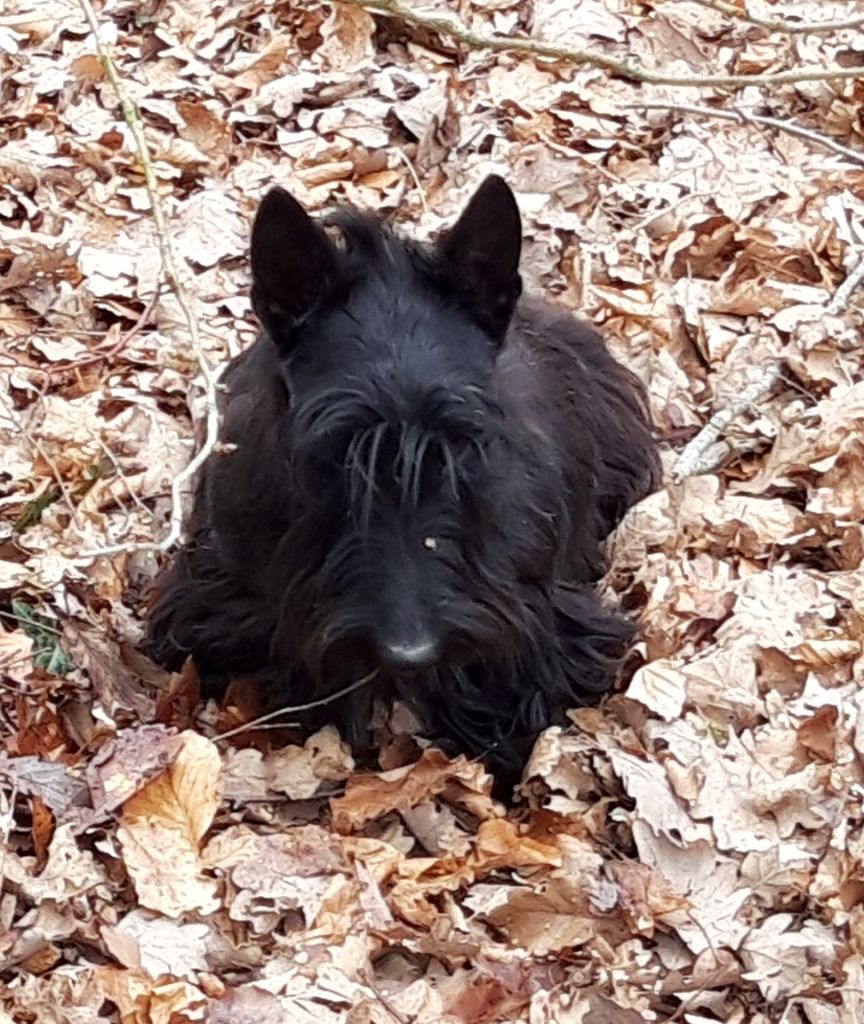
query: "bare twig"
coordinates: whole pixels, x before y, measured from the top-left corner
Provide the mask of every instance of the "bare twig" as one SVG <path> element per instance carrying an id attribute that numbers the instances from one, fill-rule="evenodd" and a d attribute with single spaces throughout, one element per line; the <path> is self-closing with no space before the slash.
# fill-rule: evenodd
<path id="1" fill-rule="evenodd" d="M 706 472 L 716 467 L 718 461 L 712 457 L 707 457 L 710 451 L 720 440 L 724 432 L 731 422 L 748 409 L 758 400 L 772 390 L 780 376 L 780 364 L 773 364 L 766 367 L 760 376 L 741 392 L 733 402 L 714 413 L 697 435 L 685 447 L 678 458 L 674 471 L 674 478 L 679 482 L 691 476 Z"/>
<path id="2" fill-rule="evenodd" d="M 282 707 L 218 735 L 214 738 L 217 743 L 241 733 L 255 728 L 264 723 L 286 714 L 293 714 L 328 705 L 357 690 L 371 682 L 378 674 L 379 669 L 375 669 L 365 676 L 346 687 L 326 697 L 300 705 Z"/>
<path id="3" fill-rule="evenodd" d="M 15 825 L 15 808 L 18 792 L 18 781 L 13 778 L 9 795 L 8 808 L 0 814 L 0 834 L 3 840 L 0 844 L 0 887 L 5 883 L 6 851 L 11 848 L 10 837 Z"/>
<path id="4" fill-rule="evenodd" d="M 370 13 L 396 18 L 402 22 L 444 36 L 469 49 L 522 54 L 547 58 L 569 64 L 595 66 L 632 81 L 652 84 L 688 87 L 716 86 L 771 85 L 808 81 L 855 79 L 864 77 L 864 68 L 821 68 L 811 67 L 765 74 L 699 75 L 674 75 L 648 70 L 637 65 L 613 58 L 596 51 L 570 49 L 535 39 L 478 33 L 452 18 L 421 13 L 395 0 L 334 0 L 340 3 L 361 8 Z"/>
<path id="5" fill-rule="evenodd" d="M 80 530 L 82 526 L 76 507 L 69 490 L 55 461 L 50 457 L 40 441 L 35 436 L 26 424 L 19 422 L 17 428 L 20 433 L 46 464 L 58 488 L 75 526 Z M 11 421 L 15 422 L 14 414 L 4 397 L 0 394 L 0 403 Z M 40 393 L 38 397 L 37 403 L 41 403 L 44 394 Z"/>
<path id="6" fill-rule="evenodd" d="M 786 120 L 748 112 L 739 108 L 725 109 L 704 106 L 653 101 L 647 101 L 624 105 L 628 109 L 662 110 L 685 113 L 747 124 L 764 125 L 797 137 L 803 138 L 832 151 L 860 166 L 864 166 L 864 152 L 854 150 L 839 143 L 829 137 Z"/>
<path id="7" fill-rule="evenodd" d="M 103 352 L 95 352 L 66 364 L 51 367 L 46 371 L 50 374 L 56 374 L 80 368 L 103 361 L 111 360 L 115 356 L 133 339 L 146 323 L 155 308 L 160 292 L 158 283 L 153 294 L 138 319 L 129 330 L 125 332 L 115 344 Z"/>
<path id="8" fill-rule="evenodd" d="M 182 524 L 182 497 L 186 486 L 215 446 L 218 438 L 219 418 L 217 400 L 216 380 L 204 353 L 194 312 L 181 279 L 169 234 L 142 121 L 137 108 L 128 95 L 111 57 L 102 41 L 97 20 L 90 0 L 78 0 L 91 30 L 100 59 L 120 105 L 124 119 L 133 136 L 143 173 L 157 237 L 162 273 L 182 312 L 189 334 L 192 351 L 200 372 L 206 396 L 206 438 L 198 452 L 172 482 L 170 527 L 168 533 L 161 541 L 118 544 L 81 553 L 86 557 L 144 550 L 166 551 L 180 539 Z"/>
<path id="9" fill-rule="evenodd" d="M 134 504 L 143 512 L 149 516 L 153 515 L 152 511 L 138 496 L 130 484 L 128 479 L 119 461 L 110 449 L 100 437 L 97 441 L 104 455 L 108 459 L 119 479 L 121 480 Z"/>
<path id="10" fill-rule="evenodd" d="M 32 620 L 27 619 L 14 613 L 6 611 L 0 611 L 0 618 L 7 619 L 14 621 L 23 625 L 30 625 Z M 49 626 L 40 622 L 39 627 L 40 631 L 51 633 L 57 636 L 63 636 L 62 631 Z M 4 661 L 4 667 L 8 664 Z"/>
<path id="11" fill-rule="evenodd" d="M 719 442 L 725 430 L 731 422 L 771 391 L 781 376 L 783 364 L 779 361 L 765 367 L 761 375 L 738 395 L 735 400 L 714 414 L 696 436 L 685 447 L 679 457 L 674 470 L 674 478 L 679 482 L 691 476 L 710 471 L 718 465 L 718 460 L 710 450 Z M 825 309 L 826 314 L 835 316 L 841 313 L 858 287 L 864 282 L 864 256 L 862 256 L 856 266 L 837 290 Z"/>
<path id="12" fill-rule="evenodd" d="M 826 307 L 826 313 L 833 316 L 839 315 L 848 304 L 853 294 L 864 281 L 864 256 L 862 256 L 855 268 L 838 288 L 833 298 Z"/>
<path id="13" fill-rule="evenodd" d="M 414 1019 L 413 1015 L 409 1018 L 393 1005 L 384 993 L 379 988 L 370 974 L 365 971 L 359 974 L 360 979 L 370 990 L 376 999 L 392 1019 L 398 1024 L 413 1024 Z"/>
<path id="14" fill-rule="evenodd" d="M 412 179 L 418 194 L 424 214 L 428 215 L 429 209 L 424 191 L 418 175 L 413 163 L 401 148 L 397 146 L 395 150 L 401 160 L 406 167 Z"/>
<path id="15" fill-rule="evenodd" d="M 864 16 L 858 15 L 832 21 L 804 22 L 791 21 L 784 18 L 763 18 L 753 14 L 726 0 L 694 0 L 701 5 L 711 8 L 736 20 L 757 26 L 770 31 L 783 32 L 787 34 L 800 34 L 829 32 L 858 27 L 864 23 Z"/>

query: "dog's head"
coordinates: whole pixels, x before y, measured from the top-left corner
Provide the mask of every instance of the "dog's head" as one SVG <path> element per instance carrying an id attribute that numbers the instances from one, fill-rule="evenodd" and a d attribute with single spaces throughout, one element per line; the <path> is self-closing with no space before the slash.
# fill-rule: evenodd
<path id="1" fill-rule="evenodd" d="M 289 193 L 276 188 L 264 198 L 254 224 L 251 249 L 254 309 L 279 353 L 286 395 L 285 449 L 275 470 L 292 474 L 292 522 L 272 566 L 274 599 L 279 605 L 277 639 L 312 670 L 331 679 L 376 668 L 395 675 L 508 657 L 512 637 L 527 609 L 519 603 L 527 577 L 543 571 L 526 551 L 527 510 L 515 498 L 508 427 L 495 393 L 493 373 L 519 294 L 520 217 L 513 195 L 501 178 L 487 178 L 454 226 L 434 247 L 421 247 L 399 241 L 375 220 L 352 212 L 335 215 L 326 227 L 316 224 Z"/>

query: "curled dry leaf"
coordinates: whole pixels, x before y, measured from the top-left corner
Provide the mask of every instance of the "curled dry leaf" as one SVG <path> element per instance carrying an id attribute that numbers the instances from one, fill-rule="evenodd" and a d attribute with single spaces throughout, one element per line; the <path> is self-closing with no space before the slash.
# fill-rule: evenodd
<path id="1" fill-rule="evenodd" d="M 118 809 L 151 781 L 159 776 L 173 764 L 184 745 L 184 737 L 161 725 L 148 725 L 121 731 L 114 740 L 104 745 L 92 759 L 88 767 L 87 776 L 94 808 L 97 813 L 108 814 Z"/>
<path id="2" fill-rule="evenodd" d="M 634 932 L 653 936 L 657 922 L 663 920 L 664 916 L 674 911 L 688 911 L 689 901 L 673 889 L 663 875 L 646 865 L 630 861 L 624 861 L 610 866 L 610 874 L 617 884 L 619 901 Z"/>
<path id="3" fill-rule="evenodd" d="M 747 972 L 744 977 L 755 981 L 767 1000 L 787 999 L 798 994 L 805 994 L 819 978 L 822 965 L 834 962 L 837 954 L 837 940 L 830 930 L 815 921 L 808 921 L 799 929 L 792 914 L 775 914 L 766 918 L 760 926 L 751 930 L 742 943 L 742 954 Z"/>
<path id="4" fill-rule="evenodd" d="M 272 752 L 265 758 L 265 770 L 268 788 L 273 792 L 283 793 L 291 799 L 300 800 L 314 796 L 324 783 L 342 782 L 350 776 L 354 769 L 354 761 L 349 748 L 340 738 L 337 730 L 331 725 L 320 730 L 308 738 L 302 747 L 288 746 Z"/>
<path id="5" fill-rule="evenodd" d="M 215 744 L 194 733 L 181 733 L 182 745 L 170 767 L 150 782 L 124 804 L 118 835 L 125 864 L 142 905 L 172 918 L 194 911 L 210 913 L 218 909 L 217 882 L 203 875 L 203 863 L 200 856 L 200 843 L 211 824 L 219 803 L 220 758 Z"/>
<path id="6" fill-rule="evenodd" d="M 337 730 L 329 725 L 309 737 L 303 746 L 289 745 L 272 750 L 265 754 L 252 748 L 237 749 L 228 748 L 224 753 L 223 792 L 226 798 L 237 801 L 262 800 L 275 794 L 283 794 L 293 800 L 304 800 L 314 797 L 324 785 L 340 782 L 350 776 L 354 768 L 354 761 L 349 748 L 340 738 Z"/>
<path id="7" fill-rule="evenodd" d="M 534 866 L 558 865 L 561 861 L 561 853 L 557 845 L 552 845 L 548 842 L 537 840 L 513 822 L 502 819 L 483 821 L 479 827 L 474 852 L 468 859 L 473 862 L 484 872 L 507 868 L 526 868 Z"/>
<path id="8" fill-rule="evenodd" d="M 507 964 L 489 958 L 474 970 L 460 970 L 441 981 L 437 988 L 441 998 L 441 1010 L 450 1016 L 441 1019 L 470 1024 L 492 1024 L 497 1021 L 519 1019 L 529 1005 L 531 993 L 537 990 L 548 990 L 561 982 L 565 976 L 564 970 L 548 964 Z"/>
<path id="9" fill-rule="evenodd" d="M 32 658 L 34 640 L 22 631 L 17 630 L 13 632 L 0 633 L 0 671 L 9 678 L 22 684 L 32 673 L 34 668 Z M 2 567 L 0 567 L 0 576 L 2 576 Z"/>
<path id="10" fill-rule="evenodd" d="M 11 758 L 0 751 L 0 775 L 12 782 L 20 793 L 39 797 L 58 818 L 62 818 L 70 808 L 81 806 L 87 802 L 88 794 L 87 785 L 62 764 L 43 760 L 37 757 L 21 757 Z"/>
<path id="11" fill-rule="evenodd" d="M 63 630 L 63 644 L 74 664 L 88 675 L 93 686 L 95 696 L 111 716 L 123 711 L 132 712 L 140 719 L 146 721 L 152 718 L 155 704 L 142 689 L 140 680 L 124 662 L 117 644 L 101 632 L 67 620 Z"/>
<path id="12" fill-rule="evenodd" d="M 292 1024 L 285 1009 L 276 997 L 263 989 L 253 986 L 229 990 L 223 997 L 210 1003 L 208 1014 L 208 1024 Z"/>
<path id="13" fill-rule="evenodd" d="M 329 927 L 341 932 L 350 928 L 351 916 L 338 914 L 357 901 L 357 885 L 345 856 L 335 838 L 316 825 L 292 829 L 280 835 L 259 835 L 244 827 L 229 829 L 211 840 L 204 853 L 207 867 L 223 872 L 231 881 L 233 893 L 228 908 L 231 919 L 248 922 L 254 933 L 264 933 L 273 928 L 288 911 L 299 910 L 307 926 L 322 933 Z"/>
<path id="14" fill-rule="evenodd" d="M 413 923 L 428 925 L 438 915 L 429 899 L 445 892 L 456 892 L 464 886 L 499 871 L 516 871 L 559 866 L 562 862 L 561 848 L 547 840 L 535 838 L 512 822 L 501 819 L 490 819 L 480 824 L 474 846 L 467 857 L 416 858 L 403 862 L 398 869 L 399 878 L 391 889 L 389 899 L 400 915 Z"/>
<path id="15" fill-rule="evenodd" d="M 143 911 L 133 911 L 112 927 L 103 927 L 101 935 L 111 953 L 124 967 L 143 970 L 153 980 L 168 975 L 194 981 L 196 972 L 207 971 L 206 942 L 209 931 L 207 924 L 181 923 L 162 917 L 155 917 Z"/>
<path id="16" fill-rule="evenodd" d="M 343 833 L 357 830 L 367 823 L 394 811 L 408 810 L 433 797 L 444 796 L 450 801 L 467 807 L 479 817 L 491 817 L 501 812 L 489 797 L 492 779 L 479 764 L 468 762 L 463 756 L 451 761 L 438 750 L 431 748 L 426 750 L 415 764 L 383 773 L 355 777 L 349 781 L 344 796 L 331 799 L 334 826 Z"/>
<path id="17" fill-rule="evenodd" d="M 579 755 L 585 752 L 586 745 L 582 737 L 569 735 L 556 726 L 548 729 L 538 738 L 523 774 L 528 790 L 532 779 L 540 780 L 549 790 L 562 792 L 574 800 L 595 790 L 596 778 L 587 770 Z"/>
<path id="18" fill-rule="evenodd" d="M 124 970 L 103 966 L 96 969 L 96 973 L 103 997 L 109 999 L 118 1007 L 123 1019 L 143 1024 L 171 1024 L 179 1019 L 194 1024 L 205 1021 L 207 1001 L 201 990 L 187 982 L 155 981 L 142 971 Z M 142 1013 L 142 1008 L 146 1008 L 146 1017 Z"/>
<path id="19" fill-rule="evenodd" d="M 636 805 L 636 814 L 646 822 L 654 831 L 687 841 L 696 841 L 707 835 L 705 827 L 696 823 L 674 793 L 662 765 L 644 760 L 622 751 L 613 751 L 611 755 L 612 765 L 621 778 L 628 793 Z"/>
<path id="20" fill-rule="evenodd" d="M 460 824 L 451 808 L 445 804 L 435 801 L 426 801 L 416 806 L 402 811 L 401 815 L 403 822 L 425 852 L 438 856 L 448 855 L 463 856 L 471 849 L 471 836 Z"/>
<path id="21" fill-rule="evenodd" d="M 62 825 L 56 829 L 49 845 L 47 861 L 41 871 L 34 877 L 23 860 L 11 861 L 5 868 L 5 873 L 19 884 L 22 891 L 36 903 L 51 900 L 61 904 L 74 897 L 83 895 L 106 882 L 107 878 L 105 871 L 90 851 L 84 848 L 76 838 L 71 825 Z M 15 864 L 20 865 L 16 871 Z"/>

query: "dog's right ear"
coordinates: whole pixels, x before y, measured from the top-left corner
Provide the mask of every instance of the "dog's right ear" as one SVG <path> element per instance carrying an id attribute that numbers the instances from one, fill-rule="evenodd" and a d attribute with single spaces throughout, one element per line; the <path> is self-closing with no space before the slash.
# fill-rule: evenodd
<path id="1" fill-rule="evenodd" d="M 259 207 L 253 224 L 251 241 L 252 303 L 257 317 L 278 344 L 288 345 L 291 329 L 304 320 L 326 294 L 334 276 L 335 256 L 333 248 L 323 229 L 317 225 L 293 196 L 281 187 L 275 187 L 266 194 Z"/>

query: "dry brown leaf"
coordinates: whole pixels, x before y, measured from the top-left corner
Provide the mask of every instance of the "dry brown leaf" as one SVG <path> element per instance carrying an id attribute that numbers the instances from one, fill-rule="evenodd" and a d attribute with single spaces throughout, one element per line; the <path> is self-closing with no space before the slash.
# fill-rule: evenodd
<path id="1" fill-rule="evenodd" d="M 75 664 L 86 672 L 90 679 L 97 697 L 109 714 L 114 715 L 119 711 L 133 711 L 138 718 L 148 721 L 153 716 L 154 702 L 143 690 L 139 680 L 123 661 L 117 644 L 95 630 L 66 621 L 63 631 L 63 644 Z"/>
<path id="2" fill-rule="evenodd" d="M 587 898 L 573 899 L 554 889 L 546 893 L 534 893 L 526 888 L 514 891 L 503 905 L 491 911 L 486 917 L 492 925 L 506 934 L 510 942 L 529 951 L 536 956 L 541 957 L 582 946 L 596 934 L 598 927 L 597 916 L 591 911 Z"/>
<path id="3" fill-rule="evenodd" d="M 826 705 L 818 709 L 814 714 L 799 725 L 797 732 L 798 738 L 803 746 L 820 758 L 830 763 L 834 761 L 836 753 L 836 738 L 838 715 L 837 707 Z"/>
<path id="4" fill-rule="evenodd" d="M 682 894 L 675 892 L 666 879 L 658 872 L 646 865 L 631 861 L 624 861 L 610 866 L 610 874 L 617 884 L 619 901 L 633 930 L 650 937 L 654 934 L 656 923 L 672 911 L 689 910 L 689 902 Z"/>
<path id="5" fill-rule="evenodd" d="M 16 879 L 22 890 L 35 902 L 53 900 L 60 903 L 82 895 L 106 882 L 106 872 L 93 855 L 77 842 L 72 825 L 61 825 L 55 831 L 50 843 L 47 860 L 41 871 L 34 877 L 22 871 Z M 16 875 L 9 864 L 6 869 L 7 874 Z"/>
<path id="6" fill-rule="evenodd" d="M 132 879 L 142 905 L 173 918 L 195 910 L 208 914 L 218 908 L 216 881 L 203 876 L 200 843 L 211 824 L 219 803 L 218 783 L 221 765 L 217 748 L 209 741 L 194 733 L 181 733 L 182 745 L 169 769 L 152 781 L 124 804 L 121 825 L 117 833 L 126 867 Z"/>
<path id="7" fill-rule="evenodd" d="M 100 813 L 112 813 L 173 764 L 184 745 L 184 737 L 159 724 L 121 731 L 114 740 L 104 745 L 90 762 L 87 773 L 94 809 Z"/>
<path id="8" fill-rule="evenodd" d="M 455 801 L 470 804 L 472 810 L 489 817 L 497 812 L 489 796 L 492 781 L 480 765 L 469 762 L 461 756 L 451 761 L 438 750 L 431 748 L 426 750 L 415 764 L 383 773 L 355 777 L 349 781 L 344 795 L 331 800 L 334 826 L 341 832 L 346 833 L 359 829 L 368 822 L 394 811 L 407 810 L 448 790 Z"/>
<path id="9" fill-rule="evenodd" d="M 337 730 L 329 725 L 309 737 L 302 747 L 289 746 L 273 752 L 266 758 L 264 767 L 268 786 L 271 791 L 284 794 L 294 800 L 304 799 L 314 796 L 324 783 L 341 782 L 350 776 L 354 769 L 354 762 L 348 746 L 341 740 Z"/>
<path id="10" fill-rule="evenodd" d="M 743 978 L 754 980 L 766 998 L 771 1001 L 807 992 L 819 976 L 821 965 L 834 962 L 837 951 L 837 939 L 825 926 L 813 920 L 807 921 L 801 929 L 796 928 L 794 916 L 790 914 L 775 914 L 768 917 L 744 939 L 741 952 L 747 972 Z"/>
<path id="11" fill-rule="evenodd" d="M 211 1002 L 208 1015 L 208 1024 L 293 1024 L 282 1004 L 275 996 L 260 988 L 251 985 L 246 987 L 229 990 L 224 997 Z"/>
<path id="12" fill-rule="evenodd" d="M 197 971 L 207 971 L 206 945 L 209 929 L 206 924 L 187 923 L 183 924 L 169 919 L 153 916 L 139 910 L 129 913 L 113 927 L 103 927 L 101 934 L 109 951 L 124 967 L 143 970 L 152 980 L 167 975 L 194 981 Z"/>
<path id="13" fill-rule="evenodd" d="M 219 189 L 198 192 L 184 204 L 178 214 L 177 235 L 179 252 L 189 261 L 205 267 L 211 267 L 230 257 L 242 255 L 247 249 L 247 226 L 235 202 Z"/>
<path id="14" fill-rule="evenodd" d="M 322 27 L 322 33 L 324 40 L 319 52 L 328 65 L 335 70 L 346 71 L 353 69 L 369 60 L 374 52 L 372 37 L 375 25 L 372 16 L 367 12 L 359 8 L 346 6 L 336 6 L 331 9 L 329 17 Z"/>
<path id="15" fill-rule="evenodd" d="M 0 670 L 4 675 L 18 683 L 23 683 L 33 672 L 32 654 L 33 646 L 33 640 L 21 631 L 15 631 L 7 633 L 0 634 Z"/>
<path id="16" fill-rule="evenodd" d="M 630 699 L 638 701 L 655 714 L 667 721 L 673 720 L 681 715 L 687 696 L 686 678 L 680 667 L 670 659 L 657 659 L 638 669 L 628 686 L 627 695 Z"/>
<path id="17" fill-rule="evenodd" d="M 97 969 L 98 982 L 105 998 L 116 1004 L 124 1019 L 132 1024 L 175 1024 L 179 1020 L 189 1024 L 205 1021 L 206 999 L 200 989 L 187 982 L 155 982 L 142 972 L 102 966 Z"/>
<path id="18" fill-rule="evenodd" d="M 83 805 L 87 798 L 87 785 L 61 764 L 43 760 L 37 757 L 24 757 L 10 758 L 0 751 L 0 775 L 12 781 L 20 793 L 39 797 L 52 812 L 62 819 L 71 808 Z"/>
<path id="19" fill-rule="evenodd" d="M 621 778 L 628 793 L 635 802 L 637 815 L 642 819 L 658 834 L 662 833 L 676 840 L 694 843 L 706 835 L 704 827 L 696 824 L 674 793 L 662 765 L 644 760 L 622 751 L 613 751 L 610 756 L 615 771 Z"/>
<path id="20" fill-rule="evenodd" d="M 204 855 L 208 867 L 222 871 L 230 878 L 234 891 L 229 907 L 230 916 L 237 921 L 248 921 L 254 933 L 262 934 L 275 927 L 287 910 L 301 910 L 307 927 L 316 927 L 320 933 L 329 928 L 351 929 L 352 917 L 344 913 L 349 903 L 356 905 L 357 887 L 340 846 L 333 837 L 315 825 L 291 829 L 282 835 L 259 835 L 243 827 L 232 828 L 218 835 L 208 844 Z"/>
<path id="21" fill-rule="evenodd" d="M 510 821 L 499 819 L 485 821 L 480 824 L 473 856 L 468 860 L 473 860 L 484 871 L 501 868 L 518 868 L 545 865 L 558 865 L 561 861 L 561 854 L 558 846 L 537 840 Z"/>
<path id="22" fill-rule="evenodd" d="M 497 1021 L 518 1019 L 525 1011 L 532 991 L 542 987 L 551 987 L 561 980 L 564 973 L 546 965 L 507 964 L 490 959 L 478 969 L 458 971 L 441 981 L 436 989 L 441 998 L 441 1009 L 437 1021 L 465 1022 L 465 1024 L 492 1024 Z"/>

